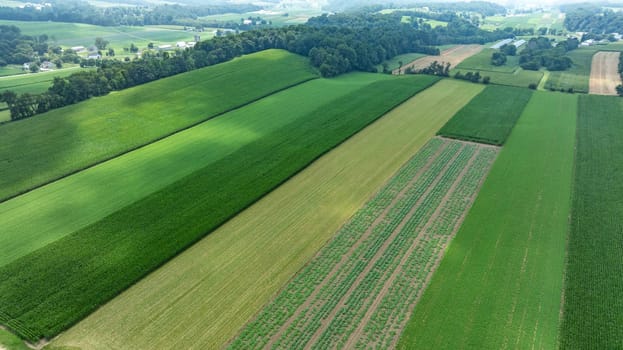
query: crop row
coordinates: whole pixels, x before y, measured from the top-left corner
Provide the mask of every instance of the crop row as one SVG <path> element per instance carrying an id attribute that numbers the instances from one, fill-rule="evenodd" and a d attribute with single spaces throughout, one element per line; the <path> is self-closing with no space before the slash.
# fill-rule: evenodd
<path id="1" fill-rule="evenodd" d="M 438 253 L 436 241 L 450 239 L 451 235 L 433 234 L 440 231 L 424 230 L 438 221 L 432 220 L 435 213 L 452 228 L 470 202 L 474 192 L 487 170 L 496 151 L 454 141 L 434 139 L 389 181 L 387 185 L 338 232 L 334 238 L 285 288 L 242 332 L 231 344 L 229 348 L 259 348 L 266 347 L 295 349 L 311 345 L 316 348 L 351 346 L 357 326 L 362 322 L 378 323 L 378 312 L 389 301 L 401 302 L 396 293 L 403 290 L 395 286 L 413 285 L 411 281 L 405 279 L 405 266 L 413 265 L 425 279 L 433 265 L 419 263 L 420 259 L 429 260 Z M 405 323 L 406 306 L 400 318 L 393 317 L 391 325 L 382 329 Z M 369 335 L 370 327 L 366 325 L 364 335 Z M 380 303 L 375 313 L 371 312 Z"/>
<path id="2" fill-rule="evenodd" d="M 437 156 L 438 151 L 445 147 L 440 139 L 433 139 L 409 162 L 371 199 L 363 209 L 355 213 L 353 217 L 318 254 L 310 264 L 306 265 L 274 300 L 260 313 L 256 319 L 247 326 L 231 345 L 232 348 L 260 348 L 268 342 L 279 326 L 287 321 L 331 271 L 363 235 L 368 227 L 373 223 L 392 202 L 408 181 L 426 165 Z"/>

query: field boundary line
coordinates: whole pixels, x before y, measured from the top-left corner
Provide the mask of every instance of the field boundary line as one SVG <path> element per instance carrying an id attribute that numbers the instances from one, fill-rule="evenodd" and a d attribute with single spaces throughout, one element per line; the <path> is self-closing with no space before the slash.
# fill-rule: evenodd
<path id="1" fill-rule="evenodd" d="M 247 106 L 267 97 L 319 78 L 320 77 L 316 76 L 281 88 L 261 96 L 237 106 L 231 108 L 214 115 L 193 123 L 180 129 L 174 130 L 148 142 L 131 148 L 127 150 L 95 162 L 91 164 L 71 171 L 67 173 L 51 179 L 40 184 L 27 188 L 12 195 L 0 199 L 0 204 L 40 188 L 61 180 L 65 178 L 107 162 L 114 159 L 148 146 L 155 143 L 182 132 L 197 126 L 206 122 Z M 26 120 L 31 118 L 21 119 L 22 120 Z"/>
<path id="2" fill-rule="evenodd" d="M 366 262 L 366 267 L 362 270 L 346 292 L 340 299 L 335 306 L 327 316 L 327 317 L 321 320 L 321 325 L 312 336 L 303 349 L 310 350 L 320 336 L 324 333 L 339 310 L 345 307 L 348 300 L 357 287 L 360 285 L 363 280 L 374 267 L 376 263 L 385 253 L 387 249 L 399 234 L 413 216 L 415 212 L 434 190 L 441 180 L 446 172 L 459 156 L 465 145 L 462 145 L 445 165 L 441 171 L 436 175 L 434 180 L 426 189 L 426 190 L 401 221 L 394 229 L 391 234 L 370 260 Z"/>
<path id="3" fill-rule="evenodd" d="M 371 225 L 340 259 L 340 260 L 314 289 L 307 299 L 296 310 L 271 338 L 264 348 L 271 348 L 274 344 L 283 334 L 297 317 L 311 304 L 326 283 L 339 272 L 340 268 L 345 264 L 362 242 L 366 240 L 378 225 L 382 223 L 388 214 L 396 205 L 409 189 L 431 166 L 449 145 L 448 140 L 441 140 L 444 142 L 427 161 L 423 167 L 417 171 L 415 175 L 396 195 L 390 203 L 374 221 Z M 319 256 L 323 248 L 333 240 L 335 234 L 316 254 L 308 263 L 313 262 L 316 257 Z M 364 206 L 381 191 L 384 185 L 370 197 Z M 352 216 L 335 232 L 339 233 L 346 223 L 352 220 Z M 399 168 L 391 177 L 386 184 L 401 170 Z"/>

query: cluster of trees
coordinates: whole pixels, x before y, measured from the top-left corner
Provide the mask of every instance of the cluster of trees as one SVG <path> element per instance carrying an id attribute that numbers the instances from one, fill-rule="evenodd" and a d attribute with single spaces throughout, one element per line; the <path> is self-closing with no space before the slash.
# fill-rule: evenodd
<path id="1" fill-rule="evenodd" d="M 526 47 L 520 54 L 519 64 L 523 69 L 532 70 L 537 70 L 543 67 L 551 71 L 567 70 L 573 63 L 571 59 L 565 54 L 569 51 L 576 49 L 579 45 L 579 41 L 575 38 L 569 38 L 565 41 L 560 42 L 553 47 L 553 41 L 545 37 L 540 37 L 536 38 L 531 38 L 526 45 Z"/>
<path id="2" fill-rule="evenodd" d="M 491 60 L 491 64 L 495 66 L 500 66 L 505 64 L 507 60 L 507 56 L 514 56 L 516 55 L 517 47 L 514 45 L 510 44 L 504 44 L 504 45 L 500 47 L 499 51 L 494 52 L 492 55 Z"/>
<path id="3" fill-rule="evenodd" d="M 48 39 L 47 35 L 33 36 L 22 35 L 20 30 L 17 26 L 0 25 L 0 66 L 4 66 L 8 64 L 22 64 L 34 60 L 37 56 L 42 55 L 48 51 Z"/>
<path id="4" fill-rule="evenodd" d="M 573 9 L 566 13 L 564 23 L 565 27 L 571 31 L 579 31 L 600 34 L 619 32 L 623 32 L 623 12 L 617 12 L 607 9 L 603 11 L 600 7 L 587 5 L 589 6 L 578 7 Z"/>
<path id="5" fill-rule="evenodd" d="M 459 71 L 457 71 L 454 76 L 455 79 L 457 79 L 469 81 L 474 83 L 478 83 L 482 81 L 483 84 L 489 84 L 490 82 L 490 77 L 488 76 L 481 76 L 479 72 L 468 72 L 464 74 Z"/>
<path id="6" fill-rule="evenodd" d="M 167 4 L 150 7 L 142 6 L 97 7 L 81 0 L 50 0 L 51 6 L 36 7 L 32 6 L 18 7 L 0 7 L 0 19 L 28 21 L 48 21 L 82 23 L 106 26 L 129 25 L 134 26 L 168 24 L 186 25 L 202 16 L 225 13 L 241 13 L 262 9 L 257 6 L 249 4 L 236 4 L 232 3 L 217 5 L 184 6 L 175 4 L 171 5 Z"/>
<path id="7" fill-rule="evenodd" d="M 56 78 L 47 92 L 37 95 L 23 95 L 5 94 L 0 98 L 9 104 L 12 119 L 20 119 L 90 98 L 176 74 L 223 62 L 238 56 L 272 48 L 282 49 L 309 57 L 312 65 L 318 68 L 323 76 L 330 77 L 354 70 L 375 72 L 378 64 L 397 55 L 410 52 L 418 52 L 437 56 L 440 52 L 434 45 L 456 42 L 481 42 L 480 29 L 459 18 L 457 24 L 449 24 L 450 29 L 439 27 L 432 29 L 417 29 L 410 25 L 402 23 L 394 16 L 375 14 L 342 15 L 329 16 L 325 15 L 310 19 L 306 25 L 259 29 L 215 38 L 198 43 L 193 49 L 180 50 L 172 54 L 145 52 L 140 59 L 124 62 L 113 59 L 88 61 L 98 66 L 97 70 L 78 73 L 65 78 Z M 449 66 L 434 70 L 447 73 Z"/>
<path id="8" fill-rule="evenodd" d="M 420 69 L 413 69 L 412 67 L 408 67 L 405 71 L 406 74 L 424 74 L 442 76 L 448 77 L 451 65 L 451 64 L 446 62 L 445 64 L 442 62 L 433 61 L 428 67 Z"/>
<path id="9" fill-rule="evenodd" d="M 622 53 L 619 57 L 618 71 L 620 75 L 622 82 L 623 80 L 623 55 Z M 623 85 L 621 84 L 619 84 L 616 88 L 616 90 L 619 96 L 623 97 Z"/>

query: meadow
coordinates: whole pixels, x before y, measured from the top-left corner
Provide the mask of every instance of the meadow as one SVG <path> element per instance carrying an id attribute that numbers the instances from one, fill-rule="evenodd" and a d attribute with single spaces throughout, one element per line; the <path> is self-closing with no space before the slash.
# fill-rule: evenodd
<path id="1" fill-rule="evenodd" d="M 0 125 L 0 138 L 4 141 L 0 146 L 0 201 L 25 192 L 147 144 L 283 89 L 317 77 L 305 58 L 279 50 L 269 50 L 239 58 L 220 64 L 167 78 L 58 109 L 27 119 Z M 246 78 L 251 75 L 256 78 L 251 80 Z M 290 69 L 281 69 L 284 65 Z"/>
<path id="2" fill-rule="evenodd" d="M 356 210 L 360 208 L 409 158 L 420 149 L 449 118 L 482 89 L 481 85 L 449 80 L 443 80 L 405 102 L 324 156 L 196 244 L 64 333 L 52 343 L 53 347 L 74 346 L 96 349 L 123 347 L 140 347 L 145 344 L 161 349 L 192 348 L 220 348 L 273 297 L 294 274 L 302 268 Z M 173 338 L 172 333 L 185 335 Z"/>
<path id="3" fill-rule="evenodd" d="M 390 181 L 338 231 L 333 238 L 284 288 L 277 296 L 241 333 L 229 346 L 230 349 L 260 349 L 268 346 L 291 349 L 364 348 L 391 348 L 395 343 L 410 309 L 433 272 L 442 251 L 455 232 L 463 213 L 467 211 L 496 154 L 494 148 L 435 138 L 402 167 Z"/>
<path id="4" fill-rule="evenodd" d="M 553 349 L 557 347 L 568 223 L 570 213 L 577 103 L 577 96 L 557 93 L 535 92 L 493 166 L 475 202 L 418 304 L 399 342 L 398 349 L 455 349 L 465 347 L 484 349 L 517 348 Z"/>
<path id="5" fill-rule="evenodd" d="M 31 350 L 20 338 L 6 330 L 0 328 L 0 347 L 7 350 Z"/>
<path id="6" fill-rule="evenodd" d="M 96 37 L 100 37 L 110 42 L 108 46 L 114 49 L 116 55 L 130 54 L 123 49 L 129 48 L 132 43 L 141 49 L 146 49 L 150 42 L 157 46 L 163 44 L 175 45 L 177 41 L 194 41 L 194 34 L 200 35 L 202 40 L 208 39 L 214 35 L 212 29 L 208 28 L 203 32 L 184 31 L 182 26 L 175 27 L 169 26 L 100 26 L 78 23 L 19 21 L 0 20 L 0 25 L 14 25 L 21 29 L 22 34 L 38 36 L 44 34 L 48 35 L 50 44 L 55 44 L 65 48 L 80 46 L 87 48 L 94 45 Z"/>
<path id="7" fill-rule="evenodd" d="M 423 76 L 388 79 L 378 81 L 323 105 L 298 120 L 292 122 L 242 147 L 225 157 L 196 171 L 158 191 L 92 224 L 0 268 L 0 321 L 28 340 L 50 338 L 79 320 L 194 243 L 295 174 L 321 155 L 333 148 L 408 98 L 437 81 L 436 77 Z"/>
<path id="8" fill-rule="evenodd" d="M 391 59 L 384 62 L 388 65 L 388 70 L 392 71 L 398 69 L 400 66 L 400 61 L 404 65 L 411 62 L 415 60 L 426 56 L 425 54 L 417 53 L 409 53 L 405 54 L 398 55 Z M 383 68 L 382 64 L 376 67 L 378 72 L 382 72 Z"/>
<path id="9" fill-rule="evenodd" d="M 490 85 L 482 92 L 461 109 L 448 123 L 441 128 L 438 134 L 447 137 L 496 145 L 503 145 L 508 137 L 525 107 L 532 95 L 532 91 L 524 88 Z"/>
<path id="10" fill-rule="evenodd" d="M 507 56 L 507 61 L 504 65 L 496 66 L 491 64 L 491 57 L 494 52 L 498 52 L 499 50 L 487 48 L 472 56 L 467 58 L 455 67 L 455 69 L 464 70 L 475 70 L 491 72 L 512 73 L 516 71 L 519 67 L 519 56 Z"/>
<path id="11" fill-rule="evenodd" d="M 21 74 L 10 76 L 0 77 L 0 93 L 10 90 L 18 94 L 27 93 L 35 94 L 45 92 L 52 84 L 53 79 L 56 77 L 65 77 L 80 71 L 80 69 L 76 67 L 71 67 L 63 69 L 43 72 L 25 74 Z"/>
<path id="12" fill-rule="evenodd" d="M 556 11 L 544 13 L 540 12 L 528 14 L 524 14 L 509 16 L 501 16 L 499 15 L 486 17 L 481 28 L 487 30 L 494 30 L 498 28 L 502 29 L 507 27 L 518 28 L 532 28 L 536 30 L 542 27 L 551 28 L 559 30 L 563 30 L 564 15 L 562 15 Z"/>
<path id="13" fill-rule="evenodd" d="M 323 105 L 376 81 L 390 79 L 392 77 L 366 74 L 352 74 L 333 79 L 316 79 L 266 97 L 243 108 L 237 109 L 171 136 L 29 192 L 0 204 L 0 226 L 4 228 L 0 240 L 0 266 L 4 265 L 75 231 L 98 221 L 118 210 L 206 166 L 224 158 L 242 147 L 267 135 L 307 115 Z"/>
<path id="14" fill-rule="evenodd" d="M 621 263 L 623 235 L 619 220 L 623 215 L 621 200 L 623 186 L 620 180 L 620 166 L 623 162 L 623 141 L 620 136 L 622 128 L 623 101 L 619 97 L 584 95 L 579 98 L 578 126 L 573 194 L 573 209 L 571 217 L 565 280 L 564 305 L 560 338 L 561 349 L 614 349 L 623 347 L 623 267 Z"/>

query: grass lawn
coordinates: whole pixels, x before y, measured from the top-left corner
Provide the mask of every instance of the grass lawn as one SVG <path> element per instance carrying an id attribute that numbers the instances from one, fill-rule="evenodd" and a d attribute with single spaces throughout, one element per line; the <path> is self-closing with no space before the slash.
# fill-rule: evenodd
<path id="1" fill-rule="evenodd" d="M 23 120 L 0 125 L 0 183 L 0 200 L 19 194 L 151 142 L 240 106 L 284 88 L 317 77 L 305 58 L 279 50 L 269 50 L 235 59 L 229 62 L 181 74 L 58 109 Z M 288 65 L 287 71 L 281 68 Z"/>
<path id="2" fill-rule="evenodd" d="M 450 80 L 444 80 L 412 98 L 313 163 L 307 168 L 208 236 L 104 306 L 59 337 L 52 345 L 99 349 L 151 346 L 161 349 L 198 348 L 219 348 L 229 339 L 279 291 L 282 287 L 333 235 L 350 216 L 359 208 L 457 111 L 484 87 L 479 85 Z M 172 339 L 171 334 L 181 335 Z"/>
<path id="3" fill-rule="evenodd" d="M 621 229 L 623 185 L 621 178 L 621 165 L 623 161 L 623 119 L 623 99 L 617 97 L 590 95 L 582 95 L 579 104 L 573 207 L 566 268 L 564 310 L 561 331 L 561 349 L 623 349 L 623 266 L 623 233 Z"/>
<path id="4" fill-rule="evenodd" d="M 501 151 L 474 204 L 455 238 L 449 247 L 442 262 L 416 307 L 399 343 L 398 349 L 457 349 L 461 348 L 488 349 L 514 348 L 519 349 L 557 349 L 566 242 L 570 215 L 577 104 L 577 95 L 536 91 L 533 95 L 504 147 Z"/>

